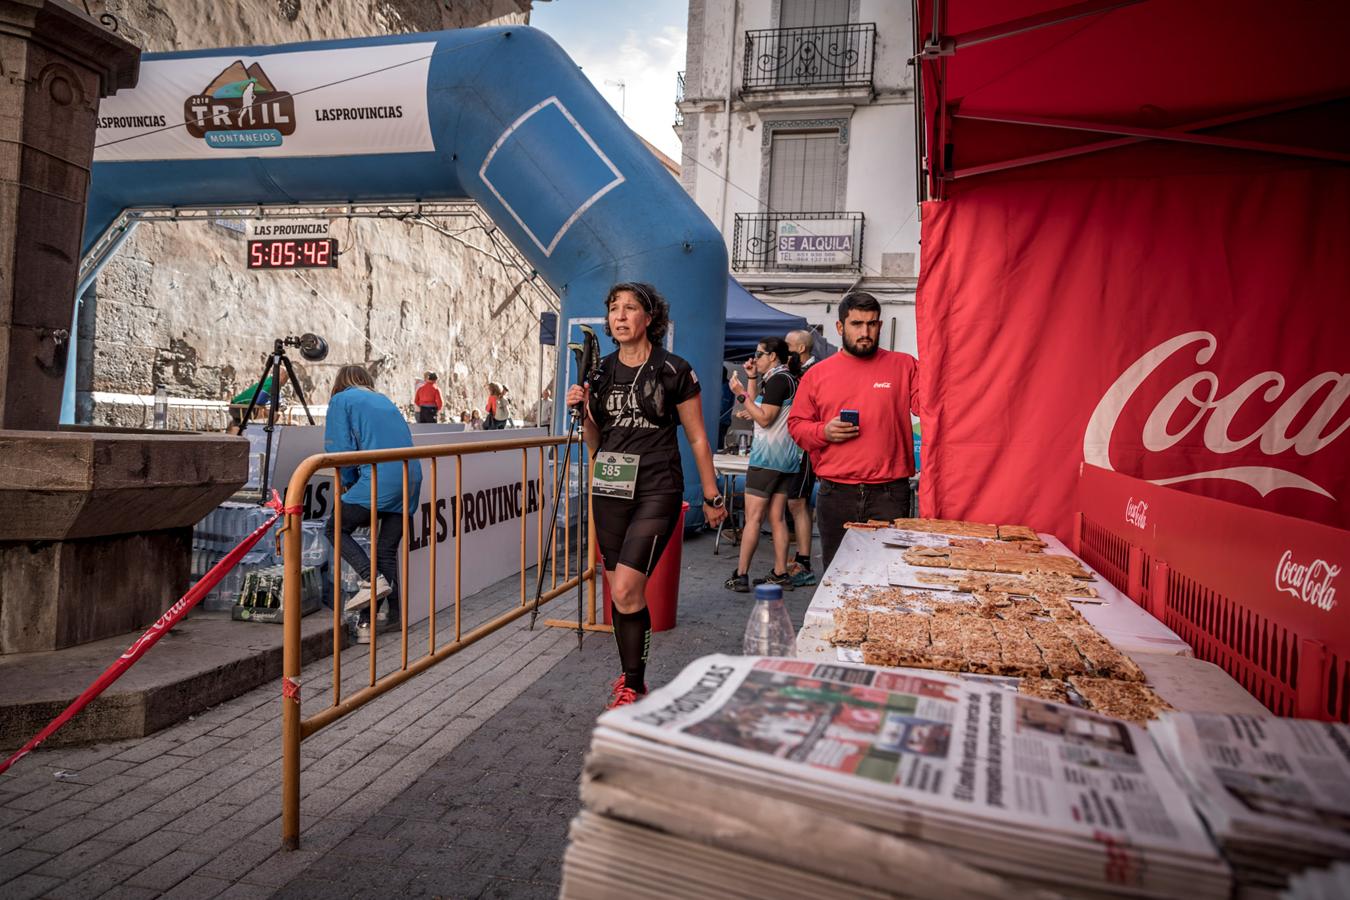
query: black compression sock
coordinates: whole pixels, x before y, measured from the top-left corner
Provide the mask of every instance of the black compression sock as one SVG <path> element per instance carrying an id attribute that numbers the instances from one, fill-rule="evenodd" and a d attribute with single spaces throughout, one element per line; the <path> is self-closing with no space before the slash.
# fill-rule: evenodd
<path id="1" fill-rule="evenodd" d="M 799 553 L 795 555 L 795 561 L 804 569 L 809 571 L 812 568 L 811 563 L 811 559 L 809 555 L 804 555 Z"/>
<path id="2" fill-rule="evenodd" d="M 627 687 L 640 693 L 645 691 L 645 670 L 650 647 L 651 631 L 651 616 L 648 608 L 644 607 L 636 613 L 624 613 L 615 608 L 612 615 L 616 640 L 618 646 L 621 665 Z"/>

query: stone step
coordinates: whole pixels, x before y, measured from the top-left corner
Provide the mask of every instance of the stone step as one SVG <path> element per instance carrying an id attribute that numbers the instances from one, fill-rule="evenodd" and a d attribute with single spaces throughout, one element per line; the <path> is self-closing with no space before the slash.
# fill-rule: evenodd
<path id="1" fill-rule="evenodd" d="M 143 737 L 270 681 L 281 680 L 283 631 L 281 625 L 231 621 L 229 612 L 195 611 L 155 644 L 133 667 L 42 745 L 57 746 Z M 0 748 L 18 748 L 57 716 L 143 633 L 135 632 L 60 650 L 0 656 Z M 302 665 L 332 655 L 331 610 L 324 608 L 302 620 Z M 344 629 L 343 648 L 350 640 Z"/>

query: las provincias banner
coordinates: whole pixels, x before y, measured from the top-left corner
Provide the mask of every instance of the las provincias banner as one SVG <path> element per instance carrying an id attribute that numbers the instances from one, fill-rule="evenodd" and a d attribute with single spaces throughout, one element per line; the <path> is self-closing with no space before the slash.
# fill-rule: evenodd
<path id="1" fill-rule="evenodd" d="M 1072 521 L 1074 489 L 1081 462 L 1193 492 L 1341 527 L 1350 528 L 1350 200 L 1350 169 L 1271 157 L 1183 148 L 1142 148 L 958 183 L 954 197 L 923 209 L 923 262 L 917 310 L 925 448 L 921 498 L 925 515 L 995 522 L 1023 522 L 1066 538 Z"/>

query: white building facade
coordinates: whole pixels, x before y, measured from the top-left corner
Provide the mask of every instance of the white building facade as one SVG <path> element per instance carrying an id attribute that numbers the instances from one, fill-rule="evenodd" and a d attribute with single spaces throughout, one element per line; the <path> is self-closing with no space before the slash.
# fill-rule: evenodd
<path id="1" fill-rule="evenodd" d="M 909 64 L 913 40 L 910 4 L 896 0 L 689 0 L 687 59 L 675 128 L 682 141 L 681 177 L 685 188 L 726 237 L 733 275 L 759 298 L 781 310 L 803 316 L 836 344 L 837 301 L 850 287 L 871 292 L 883 303 L 882 347 L 915 353 L 914 298 L 918 272 L 919 230 L 915 169 L 913 71 Z"/>

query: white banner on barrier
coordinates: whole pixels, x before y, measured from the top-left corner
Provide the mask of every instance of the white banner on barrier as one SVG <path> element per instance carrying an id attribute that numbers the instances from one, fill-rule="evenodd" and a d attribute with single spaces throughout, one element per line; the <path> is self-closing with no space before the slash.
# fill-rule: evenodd
<path id="1" fill-rule="evenodd" d="M 246 56 L 232 55 L 144 61 L 137 88 L 105 98 L 100 104 L 94 162 L 356 155 L 434 151 L 427 106 L 428 73 L 434 42 Z"/>
<path id="2" fill-rule="evenodd" d="M 465 598 L 520 571 L 521 517 L 525 517 L 525 566 L 535 566 L 538 543 L 539 514 L 545 514 L 543 526 L 546 533 L 554 486 L 546 469 L 542 491 L 539 487 L 539 449 L 531 449 L 527 455 L 527 481 L 522 489 L 520 449 L 463 456 L 463 533 L 460 539 L 463 555 L 460 577 L 460 592 Z M 438 610 L 454 608 L 456 547 L 455 458 L 443 458 L 438 462 L 436 498 L 432 498 L 432 460 L 423 458 L 421 497 L 409 525 L 409 621 L 414 624 L 428 617 L 429 569 L 432 546 L 436 553 Z M 293 472 L 304 458 L 323 451 L 323 426 L 277 426 L 273 482 L 283 494 Z M 414 446 L 501 440 L 546 436 L 542 428 L 513 429 L 502 432 L 452 432 L 453 425 L 412 425 Z M 323 470 L 308 483 L 304 504 L 306 519 L 331 517 L 333 504 L 331 470 Z M 532 599 L 534 584 L 531 579 L 527 593 Z M 445 626 L 437 629 L 444 636 Z"/>

